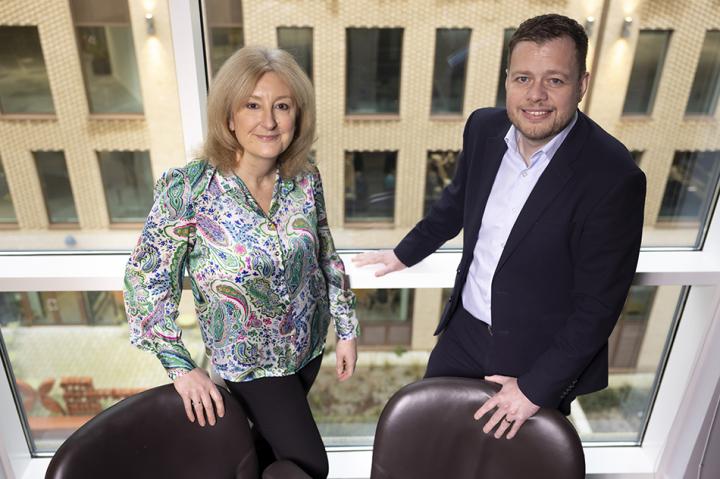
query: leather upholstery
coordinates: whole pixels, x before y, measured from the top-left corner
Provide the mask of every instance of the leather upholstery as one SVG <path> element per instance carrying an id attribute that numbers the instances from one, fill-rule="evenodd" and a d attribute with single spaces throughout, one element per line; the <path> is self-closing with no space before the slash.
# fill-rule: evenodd
<path id="1" fill-rule="evenodd" d="M 225 404 L 225 416 L 217 421 L 215 426 L 202 428 L 196 423 L 189 422 L 185 414 L 182 402 L 171 383 L 148 390 L 124 400 L 99 414 L 71 435 L 56 452 L 46 473 L 46 479 L 76 479 L 93 478 L 114 479 L 171 478 L 214 478 L 257 479 L 259 475 L 255 452 L 247 418 L 241 406 L 226 390 L 219 388 Z"/>
<path id="2" fill-rule="evenodd" d="M 525 423 L 513 440 L 495 438 L 482 432 L 482 428 L 489 415 L 475 422 L 472 415 L 487 399 L 499 389 L 498 385 L 477 379 L 455 378 L 430 378 L 413 383 L 398 391 L 389 401 L 380 417 L 374 442 L 371 479 L 435 479 L 442 478 L 465 479 L 528 479 L 580 479 L 585 477 L 585 462 L 580 440 L 574 428 L 565 417 L 556 410 L 543 408 Z"/>

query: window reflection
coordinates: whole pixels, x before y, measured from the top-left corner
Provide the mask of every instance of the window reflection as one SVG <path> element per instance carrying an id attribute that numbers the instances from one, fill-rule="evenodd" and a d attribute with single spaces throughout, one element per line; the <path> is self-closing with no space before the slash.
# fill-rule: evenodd
<path id="1" fill-rule="evenodd" d="M 50 223 L 78 223 L 78 217 L 64 154 L 60 151 L 51 151 L 49 152 L 34 152 L 35 162 L 40 181 Z"/>
<path id="2" fill-rule="evenodd" d="M 403 29 L 394 28 L 369 29 L 365 28 L 347 28 L 347 33 L 346 110 L 348 114 L 389 113 L 399 113 L 400 81 Z"/>
<path id="3" fill-rule="evenodd" d="M 278 47 L 289 52 L 312 81 L 313 75 L 313 29 L 304 27 L 278 27 L 277 31 Z"/>
<path id="4" fill-rule="evenodd" d="M 715 111 L 720 93 L 720 31 L 717 30 L 707 31 L 703 44 L 698 64 L 685 113 L 692 114 L 700 114 L 713 115 Z"/>
<path id="5" fill-rule="evenodd" d="M 433 203 L 441 197 L 443 189 L 450 184 L 455 174 L 459 155 L 459 151 L 437 151 L 433 152 L 428 152 L 424 208 L 424 215 L 427 215 Z"/>
<path id="6" fill-rule="evenodd" d="M 665 223 L 674 223 L 697 228 L 706 220 L 714 199 L 720 175 L 720 151 L 680 151 L 675 154 L 663 197 L 658 220 Z"/>
<path id="7" fill-rule="evenodd" d="M 127 4 L 124 0 L 112 0 L 101 4 L 88 2 L 84 0 L 73 0 L 72 4 L 81 64 L 91 113 L 126 113 L 135 114 L 142 113 L 143 109 L 137 63 Z"/>
<path id="8" fill-rule="evenodd" d="M 238 49 L 244 45 L 242 2 L 230 0 L 205 0 L 204 3 L 208 29 L 208 53 L 211 72 L 213 76 L 228 58 Z"/>
<path id="9" fill-rule="evenodd" d="M 16 219 L 13 204 L 3 166 L 0 160 L 0 223 L 15 223 Z"/>
<path id="10" fill-rule="evenodd" d="M 357 300 L 357 314 L 359 319 L 362 333 L 358 340 L 358 344 L 364 346 L 382 346 L 387 347 L 410 346 L 411 342 L 414 291 L 407 289 L 374 289 L 354 290 Z"/>
<path id="11" fill-rule="evenodd" d="M 462 113 L 463 109 L 463 104 L 469 43 L 471 31 L 470 29 L 436 29 L 435 57 L 433 81 L 432 104 L 431 110 L 433 114 Z"/>
<path id="12" fill-rule="evenodd" d="M 651 114 L 658 86 L 662 72 L 663 65 L 671 34 L 671 31 L 640 30 L 638 38 L 633 65 L 625 99 L 623 114 Z"/>
<path id="13" fill-rule="evenodd" d="M 345 186 L 346 190 L 345 199 L 345 219 L 347 223 L 356 222 L 393 222 L 394 216 L 396 173 L 396 152 L 347 152 L 345 158 Z"/>
<path id="14" fill-rule="evenodd" d="M 53 113 L 54 109 L 46 67 L 37 27 L 33 26 L 0 26 L 0 113 Z"/>
<path id="15" fill-rule="evenodd" d="M 506 72 L 508 65 L 509 42 L 516 29 L 517 28 L 505 28 L 503 35 L 503 44 L 501 56 L 500 71 L 499 71 L 497 91 L 495 105 L 497 107 L 504 107 L 506 103 L 506 93 L 505 82 L 507 74 Z"/>
<path id="16" fill-rule="evenodd" d="M 116 223 L 131 222 L 144 222 L 147 215 L 152 205 L 152 195 L 153 187 L 149 153 L 145 151 L 112 151 L 110 152 L 98 152 L 98 156 L 108 210 L 111 221 Z"/>

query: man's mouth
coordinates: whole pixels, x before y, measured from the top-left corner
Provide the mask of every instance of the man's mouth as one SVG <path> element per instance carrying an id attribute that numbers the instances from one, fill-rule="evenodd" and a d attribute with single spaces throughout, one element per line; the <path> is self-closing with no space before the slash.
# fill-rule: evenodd
<path id="1" fill-rule="evenodd" d="M 552 110 L 548 110 L 544 109 L 542 110 L 532 109 L 520 109 L 525 117 L 531 120 L 541 120 L 547 118 L 552 112 Z"/>

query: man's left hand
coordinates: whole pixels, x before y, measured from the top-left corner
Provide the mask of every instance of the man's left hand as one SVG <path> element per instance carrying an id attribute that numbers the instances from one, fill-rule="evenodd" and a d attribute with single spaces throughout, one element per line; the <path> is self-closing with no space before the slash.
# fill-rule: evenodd
<path id="1" fill-rule="evenodd" d="M 501 390 L 485 402 L 482 407 L 478 409 L 474 415 L 474 419 L 478 420 L 493 409 L 497 408 L 483 428 L 484 433 L 489 433 L 497 426 L 494 437 L 499 439 L 508 431 L 506 438 L 512 439 L 526 420 L 537 412 L 540 408 L 529 400 L 520 389 L 517 384 L 517 378 L 499 375 L 485 376 L 484 379 L 502 385 Z"/>

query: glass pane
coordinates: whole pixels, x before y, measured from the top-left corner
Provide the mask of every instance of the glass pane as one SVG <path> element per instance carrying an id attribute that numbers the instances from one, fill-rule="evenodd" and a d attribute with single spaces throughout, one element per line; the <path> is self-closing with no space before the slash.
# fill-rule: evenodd
<path id="1" fill-rule="evenodd" d="M 54 107 L 47 73 L 37 27 L 33 26 L 0 26 L 0 113 L 54 113 Z"/>
<path id="2" fill-rule="evenodd" d="M 436 29 L 436 38 L 434 72 L 433 81 L 432 110 L 433 114 L 454 113 L 462 113 L 469 42 L 471 30 L 467 29 Z"/>
<path id="3" fill-rule="evenodd" d="M 151 167 L 149 153 L 145 151 L 113 151 L 111 152 L 98 152 L 98 156 L 108 210 L 112 222 L 144 222 L 153 203 L 153 189 Z"/>
<path id="4" fill-rule="evenodd" d="M 154 355 L 139 350 L 130 345 L 121 292 L 18 292 L 0 293 L 0 336 L 7 351 L 33 444 L 36 452 L 52 452 L 73 432 L 96 414 L 123 398 L 148 388 L 169 382 L 164 370 Z M 182 303 L 179 321 L 183 328 L 183 340 L 198 364 L 206 364 L 201 335 L 193 314 Z"/>
<path id="5" fill-rule="evenodd" d="M 212 27 L 210 33 L 211 38 L 210 49 L 210 58 L 212 69 L 212 74 L 215 75 L 222 65 L 235 51 L 243 46 L 243 31 L 242 27 Z"/>
<path id="6" fill-rule="evenodd" d="M 0 223 L 13 223 L 17 222 L 14 210 L 13 204 L 3 166 L 0 161 Z"/>
<path id="7" fill-rule="evenodd" d="M 358 340 L 358 345 L 391 348 L 402 348 L 410 345 L 411 340 L 414 290 L 404 289 L 383 289 L 371 290 L 355 290 L 357 301 L 357 312 L 362 333 Z"/>
<path id="8" fill-rule="evenodd" d="M 701 53 L 687 105 L 686 113 L 691 114 L 702 114 L 713 115 L 715 111 L 720 93 L 720 31 L 707 31 L 702 48 Z"/>
<path id="9" fill-rule="evenodd" d="M 506 103 L 506 89 L 505 87 L 506 71 L 508 67 L 508 62 L 509 42 L 516 29 L 514 28 L 506 28 L 504 31 L 502 52 L 501 57 L 500 71 L 499 71 L 497 91 L 495 106 L 498 107 L 504 107 Z"/>
<path id="10" fill-rule="evenodd" d="M 312 53 L 313 47 L 313 28 L 278 27 L 277 31 L 278 41 L 278 47 L 287 51 L 292 54 L 294 58 L 311 80 L 313 77 L 313 57 Z"/>
<path id="11" fill-rule="evenodd" d="M 667 31 L 658 31 L 640 30 L 634 60 L 623 109 L 623 114 L 649 114 L 652 110 L 655 96 L 659 82 L 671 32 Z"/>
<path id="12" fill-rule="evenodd" d="M 63 152 L 56 151 L 54 152 L 34 152 L 35 162 L 43 193 L 50 223 L 78 223 L 78 218 L 65 158 Z"/>
<path id="13" fill-rule="evenodd" d="M 669 226 L 685 232 L 689 243 L 694 243 L 702 231 L 712 205 L 716 200 L 716 193 L 720 176 L 720 151 L 684 151 L 676 152 L 668 178 L 658 217 L 658 227 Z"/>
<path id="14" fill-rule="evenodd" d="M 424 216 L 428 213 L 433 203 L 439 199 L 444 188 L 449 185 L 453 178 L 456 170 L 459 151 L 437 151 L 433 152 L 428 152 L 427 161 L 427 168 L 425 188 Z"/>
<path id="15" fill-rule="evenodd" d="M 397 113 L 399 109 L 401 61 L 403 30 L 386 28 L 380 29 L 370 29 L 348 28 L 347 31 L 346 112 L 350 114 Z"/>
<path id="16" fill-rule="evenodd" d="M 394 218 L 396 163 L 397 152 L 348 152 L 345 156 L 345 176 L 346 180 L 345 207 L 345 222 L 392 222 Z"/>
<path id="17" fill-rule="evenodd" d="M 77 27 L 81 64 L 91 113 L 143 113 L 143 108 L 134 45 L 130 26 L 98 26 L 86 27 Z"/>
<path id="18" fill-rule="evenodd" d="M 688 288 L 680 286 L 633 286 L 619 320 L 609 340 L 609 356 L 610 372 L 608 388 L 588 395 L 579 396 L 572 404 L 570 417 L 584 442 L 603 441 L 619 441 L 640 442 L 650 411 L 676 326 Z"/>
<path id="19" fill-rule="evenodd" d="M 204 4 L 207 21 L 208 41 L 206 41 L 211 72 L 213 77 L 225 61 L 238 49 L 244 45 L 242 2 L 235 0 L 205 0 Z"/>

